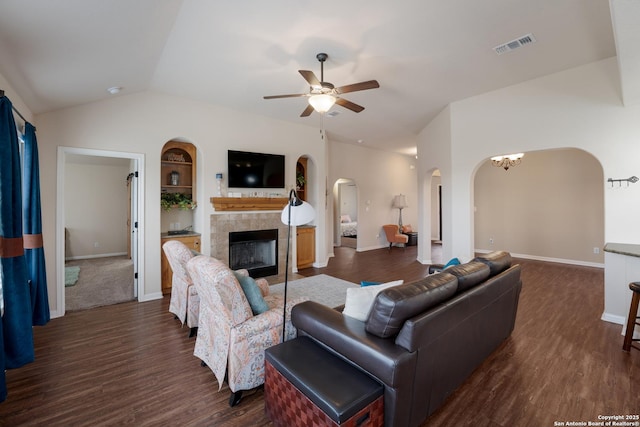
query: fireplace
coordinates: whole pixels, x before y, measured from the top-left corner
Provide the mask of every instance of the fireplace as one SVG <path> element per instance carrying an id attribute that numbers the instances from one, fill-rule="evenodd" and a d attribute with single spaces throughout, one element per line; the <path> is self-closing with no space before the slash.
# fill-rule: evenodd
<path id="1" fill-rule="evenodd" d="M 270 229 L 268 230 L 258 230 L 234 232 L 229 232 L 229 262 L 230 268 L 234 270 L 241 269 L 247 269 L 252 277 L 264 277 L 278 274 L 278 229 Z"/>

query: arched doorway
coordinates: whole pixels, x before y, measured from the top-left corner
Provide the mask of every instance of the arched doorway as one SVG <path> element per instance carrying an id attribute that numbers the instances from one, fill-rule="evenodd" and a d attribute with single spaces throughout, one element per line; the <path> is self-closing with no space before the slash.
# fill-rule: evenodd
<path id="1" fill-rule="evenodd" d="M 334 188 L 334 245 L 357 249 L 358 227 L 358 188 L 354 180 L 347 178 L 341 178 L 335 181 Z"/>

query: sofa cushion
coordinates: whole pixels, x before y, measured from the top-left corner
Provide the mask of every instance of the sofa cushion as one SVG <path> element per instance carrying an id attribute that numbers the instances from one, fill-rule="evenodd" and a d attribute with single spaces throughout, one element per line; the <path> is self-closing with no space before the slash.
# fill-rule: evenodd
<path id="1" fill-rule="evenodd" d="M 458 281 L 455 276 L 446 272 L 429 276 L 420 280 L 381 291 L 376 298 L 366 321 L 366 331 L 382 338 L 388 338 L 397 335 L 406 320 L 452 297 L 457 289 Z"/>
<path id="2" fill-rule="evenodd" d="M 505 251 L 495 251 L 490 253 L 478 256 L 473 259 L 473 261 L 479 261 L 484 263 L 490 267 L 490 276 L 492 277 L 498 274 L 507 269 L 511 266 L 512 261 L 510 253 Z"/>
<path id="3" fill-rule="evenodd" d="M 457 277 L 458 279 L 457 294 L 461 293 L 473 287 L 486 280 L 490 274 L 490 267 L 484 263 L 477 261 L 471 261 L 471 262 L 450 267 L 445 271 Z"/>
<path id="4" fill-rule="evenodd" d="M 256 315 L 263 313 L 269 310 L 269 306 L 265 300 L 260 289 L 260 288 L 254 279 L 248 276 L 242 275 L 241 273 L 233 272 L 240 285 L 251 308 L 253 314 Z"/>
<path id="5" fill-rule="evenodd" d="M 372 305 L 378 293 L 387 288 L 403 284 L 403 280 L 396 280 L 398 281 L 389 282 L 381 284 L 356 288 L 347 288 L 346 299 L 343 314 L 354 318 L 364 322 L 366 320 Z"/>
<path id="6" fill-rule="evenodd" d="M 443 267 L 442 270 L 448 269 L 449 268 L 453 266 L 460 265 L 460 262 L 458 258 L 453 258 L 447 262 Z"/>
<path id="7" fill-rule="evenodd" d="M 379 285 L 381 284 L 381 282 L 365 281 L 361 281 L 361 287 L 363 287 Z"/>

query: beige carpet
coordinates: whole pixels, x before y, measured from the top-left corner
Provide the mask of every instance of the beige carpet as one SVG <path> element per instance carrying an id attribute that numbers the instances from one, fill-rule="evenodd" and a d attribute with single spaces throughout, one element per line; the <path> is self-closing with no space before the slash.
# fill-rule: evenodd
<path id="1" fill-rule="evenodd" d="M 67 261 L 65 267 L 80 266 L 80 271 L 77 283 L 73 286 L 65 287 L 65 307 L 66 311 L 78 310 L 130 301 L 134 299 L 133 286 L 133 262 L 125 256 L 112 257 Z"/>

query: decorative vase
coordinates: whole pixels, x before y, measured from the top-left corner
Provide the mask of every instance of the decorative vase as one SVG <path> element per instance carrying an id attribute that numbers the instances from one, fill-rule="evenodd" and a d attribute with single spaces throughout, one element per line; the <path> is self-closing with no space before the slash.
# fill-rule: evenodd
<path id="1" fill-rule="evenodd" d="M 180 185 L 179 184 L 179 173 L 176 171 L 172 171 L 170 175 L 170 177 L 171 185 L 176 186 Z"/>

